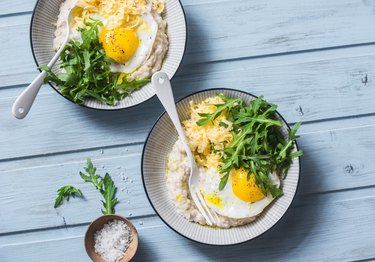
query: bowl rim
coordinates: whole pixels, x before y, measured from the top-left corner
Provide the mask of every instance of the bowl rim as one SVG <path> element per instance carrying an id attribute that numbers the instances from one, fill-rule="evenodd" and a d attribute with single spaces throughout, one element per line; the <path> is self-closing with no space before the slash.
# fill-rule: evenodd
<path id="1" fill-rule="evenodd" d="M 301 173 L 301 158 L 299 155 L 298 160 L 299 167 L 298 174 L 298 178 L 296 188 L 294 194 L 290 203 L 287 207 L 284 212 L 276 222 L 266 230 L 260 234 L 254 237 L 247 240 L 235 243 L 229 244 L 212 244 L 204 242 L 199 241 L 191 238 L 178 231 L 165 221 L 165 220 L 159 213 L 156 209 L 147 191 L 145 183 L 144 174 L 144 158 L 147 144 L 151 135 L 160 119 L 166 115 L 166 111 L 164 111 L 157 119 L 154 123 L 147 136 L 142 150 L 141 165 L 141 175 L 143 187 L 148 200 L 150 204 L 154 211 L 161 220 L 171 229 L 178 234 L 185 238 L 197 243 L 209 246 L 234 246 L 243 244 L 249 242 L 258 238 L 267 232 L 268 232 L 285 217 L 285 215 L 289 210 L 294 201 L 298 191 L 300 183 Z M 257 96 L 245 91 L 231 88 L 218 87 L 216 88 L 210 88 L 193 92 L 179 99 L 175 103 L 176 105 L 192 96 L 200 93 L 204 93 L 210 91 L 219 91 L 223 90 L 239 92 L 253 97 L 258 98 Z M 281 114 L 276 110 L 276 114 L 280 117 L 287 127 L 288 131 L 291 129 L 289 125 Z M 296 150 L 300 150 L 297 141 L 295 141 Z"/>
<path id="2" fill-rule="evenodd" d="M 84 104 L 78 104 L 73 101 L 70 99 L 64 96 L 59 92 L 57 88 L 54 87 L 50 81 L 48 81 L 48 85 L 56 92 L 62 97 L 67 100 L 76 105 L 86 108 L 99 111 L 119 111 L 129 109 L 145 103 L 146 102 L 152 99 L 157 94 L 154 94 L 145 100 L 141 102 L 127 107 L 119 108 L 110 108 L 106 109 L 100 108 L 90 107 Z M 34 46 L 32 36 L 32 30 L 36 11 L 41 1 L 47 1 L 45 0 L 37 0 L 34 6 L 30 22 L 29 31 L 29 38 L 32 55 L 35 63 L 39 72 L 43 72 L 42 71 L 39 67 L 40 66 L 37 60 L 36 55 L 34 50 Z M 183 6 L 181 0 L 174 0 L 178 2 L 181 8 L 184 19 L 185 29 L 185 43 L 184 45 L 181 59 L 175 71 L 171 77 L 170 76 L 170 81 L 174 77 L 179 70 L 186 54 L 188 33 L 188 29 L 186 17 L 186 14 Z"/>

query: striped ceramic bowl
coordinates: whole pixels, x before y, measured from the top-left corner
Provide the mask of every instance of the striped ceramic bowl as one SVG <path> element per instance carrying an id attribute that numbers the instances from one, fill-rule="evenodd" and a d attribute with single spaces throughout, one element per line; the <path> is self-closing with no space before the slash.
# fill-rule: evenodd
<path id="1" fill-rule="evenodd" d="M 53 45 L 54 34 L 55 28 L 54 24 L 57 20 L 60 4 L 65 0 L 38 0 L 34 9 L 30 29 L 30 38 L 33 56 L 37 65 L 41 65 L 46 64 L 50 61 L 54 54 Z M 176 72 L 181 62 L 184 55 L 186 43 L 186 24 L 185 17 L 181 3 L 177 0 L 166 0 L 166 10 L 162 18 L 167 21 L 167 31 L 169 42 L 169 49 L 162 66 L 161 70 L 167 73 L 169 78 L 172 78 Z M 94 99 L 89 99 L 84 102 L 83 106 L 104 110 L 112 110 L 128 108 L 141 103 L 153 97 L 155 93 L 152 88 L 151 84 L 147 84 L 140 90 L 125 98 L 114 106 L 110 106 Z M 49 84 L 59 93 L 58 87 L 51 83 Z M 54 66 L 53 71 L 58 72 L 58 67 Z"/>
<path id="2" fill-rule="evenodd" d="M 178 233 L 189 239 L 205 244 L 216 245 L 228 245 L 241 243 L 253 239 L 267 231 L 280 220 L 290 206 L 296 193 L 300 174 L 300 164 L 299 159 L 295 159 L 292 164 L 285 179 L 282 184 L 284 195 L 275 201 L 253 222 L 243 226 L 226 229 L 222 229 L 212 228 L 189 222 L 176 212 L 174 205 L 169 199 L 167 190 L 165 177 L 167 157 L 178 137 L 174 127 L 168 115 L 164 113 L 158 119 L 151 130 L 148 136 L 143 150 L 142 161 L 142 177 L 145 190 L 151 204 L 155 211 L 166 224 Z M 222 93 L 230 97 L 241 97 L 247 104 L 256 97 L 240 90 L 226 89 L 210 89 L 195 93 L 177 102 L 177 108 L 181 121 L 188 119 L 189 113 L 189 101 L 199 102 L 209 97 Z M 282 117 L 277 115 L 283 121 L 282 132 L 287 138 L 289 127 Z M 297 150 L 297 144 L 294 149 Z"/>

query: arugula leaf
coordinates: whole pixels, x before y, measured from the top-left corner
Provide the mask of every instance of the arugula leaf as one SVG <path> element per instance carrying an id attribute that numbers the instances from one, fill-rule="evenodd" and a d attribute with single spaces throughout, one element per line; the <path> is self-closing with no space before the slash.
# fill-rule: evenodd
<path id="1" fill-rule="evenodd" d="M 225 103 L 224 104 L 220 104 L 214 105 L 218 108 L 211 114 L 198 114 L 203 117 L 195 123 L 199 126 L 203 126 L 206 125 L 211 122 L 215 120 L 217 117 L 221 115 L 221 113 L 228 109 L 228 110 L 238 105 L 239 102 L 241 102 L 241 99 L 237 98 L 238 99 L 232 99 L 227 97 L 222 94 L 218 95 L 223 99 Z"/>
<path id="2" fill-rule="evenodd" d="M 93 165 L 91 161 L 92 160 L 88 158 L 87 161 L 87 167 L 84 168 L 88 175 L 86 175 L 82 172 L 80 172 L 80 175 L 82 179 L 86 182 L 89 182 L 93 184 L 96 188 L 96 189 L 101 190 L 103 185 L 103 180 L 100 176 L 96 174 L 96 169 Z"/>
<path id="3" fill-rule="evenodd" d="M 67 186 L 69 185 L 61 187 L 57 191 L 58 195 L 55 201 L 54 208 L 55 208 L 59 207 L 62 203 L 63 199 L 66 199 L 66 201 L 69 201 L 70 197 L 71 197 L 75 198 L 76 196 L 81 197 L 83 196 L 80 190 L 76 188 L 73 186 Z"/>
<path id="4" fill-rule="evenodd" d="M 101 210 L 104 215 L 109 214 L 114 214 L 115 210 L 114 208 L 117 204 L 120 201 L 115 197 L 117 189 L 115 186 L 113 181 L 111 177 L 107 172 L 104 177 L 104 178 L 96 173 L 96 169 L 93 165 L 90 159 L 87 159 L 87 166 L 88 167 L 84 168 L 87 174 L 80 172 L 81 178 L 86 182 L 92 183 L 101 194 L 103 196 L 104 200 L 101 201 L 103 205 L 104 209 Z"/>
<path id="5" fill-rule="evenodd" d="M 298 137 L 296 133 L 302 123 L 295 124 L 290 130 L 288 139 L 286 140 L 281 133 L 282 122 L 277 118 L 276 113 L 277 106 L 264 100 L 262 96 L 252 101 L 247 105 L 240 99 L 234 99 L 228 98 L 220 94 L 220 97 L 224 100 L 225 104 L 216 105 L 217 109 L 211 114 L 200 114 L 201 118 L 196 125 L 205 125 L 217 118 L 223 112 L 227 109 L 230 120 L 233 122 L 233 139 L 230 145 L 223 149 L 221 153 L 222 156 L 221 161 L 223 164 L 219 166 L 219 170 L 222 175 L 219 186 L 219 191 L 224 188 L 228 180 L 231 169 L 243 167 L 248 171 L 248 180 L 253 173 L 257 184 L 266 196 L 268 190 L 274 198 L 283 195 L 282 190 L 273 185 L 267 175 L 276 171 L 284 179 L 293 159 L 302 155 L 303 151 L 301 150 L 293 152 L 295 141 Z M 218 124 L 222 126 L 222 122 Z"/>
<path id="6" fill-rule="evenodd" d="M 223 190 L 226 184 L 229 177 L 229 173 L 226 173 L 225 175 L 221 177 L 219 185 L 219 189 L 220 191 Z"/>
<path id="7" fill-rule="evenodd" d="M 106 56 L 105 52 L 99 40 L 99 27 L 102 26 L 102 22 L 98 20 L 93 20 L 85 23 L 85 28 L 79 28 L 82 40 L 81 42 L 72 40 L 67 43 L 62 52 L 59 59 L 59 65 L 61 72 L 57 75 L 45 65 L 38 67 L 48 73 L 44 81 L 45 83 L 50 82 L 55 83 L 59 88 L 61 94 L 74 102 L 81 105 L 85 99 L 93 98 L 109 105 L 114 105 L 125 97 L 128 96 L 145 85 L 150 82 L 150 79 L 144 79 L 128 81 L 125 74 L 120 85 L 118 82 L 121 73 L 112 73 L 109 66 L 115 61 Z"/>
<path id="8" fill-rule="evenodd" d="M 279 151 L 276 159 L 276 163 L 278 170 L 282 177 L 284 179 L 289 168 L 292 163 L 292 159 L 303 155 L 303 150 L 300 150 L 293 152 L 292 151 L 294 147 L 296 139 L 300 137 L 295 134 L 301 125 L 301 122 L 299 122 L 294 124 L 294 125 L 289 132 L 289 137 L 287 142 L 286 145 L 282 146 Z"/>
<path id="9" fill-rule="evenodd" d="M 105 209 L 101 211 L 104 215 L 109 214 L 114 214 L 115 212 L 114 206 L 119 202 L 117 198 L 115 196 L 117 189 L 114 185 L 114 183 L 112 179 L 108 173 L 106 173 L 104 179 L 103 178 L 104 184 L 102 185 L 104 185 L 103 189 L 101 191 L 102 196 L 104 197 L 105 201 L 102 201 L 104 208 Z"/>
<path id="10" fill-rule="evenodd" d="M 219 126 L 226 128 L 228 128 L 228 124 L 227 124 L 224 122 L 219 122 Z"/>

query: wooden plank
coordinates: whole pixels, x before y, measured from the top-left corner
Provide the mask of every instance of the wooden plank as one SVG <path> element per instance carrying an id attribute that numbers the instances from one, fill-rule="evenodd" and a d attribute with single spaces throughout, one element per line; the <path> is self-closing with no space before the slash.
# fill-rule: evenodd
<path id="1" fill-rule="evenodd" d="M 34 159 L 30 161 L 21 161 L 14 162 L 8 167 L 2 166 L 1 176 L 6 182 L 1 193 L 0 201 L 2 205 L 0 213 L 2 224 L 0 228 L 0 234 L 14 231 L 27 230 L 38 228 L 46 228 L 85 223 L 101 215 L 101 195 L 91 183 L 86 183 L 80 178 L 79 173 L 86 165 L 86 158 L 91 157 L 99 173 L 104 175 L 108 170 L 118 188 L 118 197 L 122 204 L 117 207 L 117 212 L 127 216 L 140 216 L 152 213 L 151 208 L 144 193 L 140 173 L 140 157 L 141 145 L 130 147 L 116 148 L 109 150 L 101 150 Z M 52 208 L 56 197 L 56 190 L 65 185 L 74 185 L 81 189 L 84 194 L 84 199 L 73 199 L 57 209 Z M 22 225 L 15 222 L 14 213 L 22 221 Z M 12 210 L 4 207 L 13 206 Z"/>
<path id="2" fill-rule="evenodd" d="M 39 71 L 37 69 L 32 55 L 29 37 L 29 25 L 31 17 L 31 14 L 26 14 L 10 17 L 0 18 L 0 48 L 4 48 L 4 55 L 9 54 L 9 58 L 5 59 L 6 63 L 0 63 L 0 78 L 3 83 L 1 86 L 9 86 L 30 83 L 35 78 Z M 23 54 L 21 55 L 14 55 L 16 54 Z"/>
<path id="3" fill-rule="evenodd" d="M 0 17 L 2 16 L 6 16 L 17 15 L 21 13 L 32 12 L 33 9 L 36 2 L 35 0 L 4 0 L 0 2 Z"/>
<path id="4" fill-rule="evenodd" d="M 327 1 L 323 0 L 311 1 L 307 0 L 271 1 L 238 1 L 234 5 L 233 1 L 210 2 L 185 6 L 189 32 L 186 62 L 189 64 L 247 57 L 261 56 L 279 53 L 294 52 L 309 49 L 315 49 L 375 42 L 373 28 L 367 25 L 375 23 L 375 15 L 372 11 L 375 5 L 373 1 L 346 0 L 340 1 Z M 29 24 L 31 14 L 0 19 L 0 50 L 7 50 L 4 59 L 7 63 L 0 66 L 0 84 L 6 79 L 10 85 L 24 84 L 31 81 L 35 73 L 35 66 L 29 50 Z M 17 53 L 23 56 L 13 56 Z"/>
<path id="5" fill-rule="evenodd" d="M 282 220 L 272 229 L 256 240 L 240 245 L 225 247 L 215 247 L 198 244 L 185 239 L 168 228 L 156 217 L 142 219 L 142 225 L 139 224 L 139 219 L 134 221 L 140 236 L 140 245 L 135 261 L 207 261 L 246 261 L 250 258 L 255 261 L 349 261 L 367 259 L 373 259 L 375 255 L 371 239 L 375 233 L 373 223 L 375 216 L 375 211 L 373 207 L 375 203 L 375 187 L 370 189 L 350 191 L 326 194 L 300 195 Z M 25 238 L 21 235 L 0 237 L 0 261 L 64 261 L 68 249 L 70 261 L 88 261 L 83 246 L 83 236 L 86 226 L 81 227 L 30 233 L 26 234 Z M 70 235 L 65 234 L 64 231 L 69 231 Z"/>
<path id="6" fill-rule="evenodd" d="M 198 64 L 193 67 L 185 64 L 182 68 L 181 73 L 172 80 L 176 97 L 179 98 L 196 91 L 214 87 L 232 87 L 258 95 L 263 94 L 269 100 L 278 104 L 280 112 L 288 122 L 305 121 L 313 121 L 364 114 L 372 114 L 375 110 L 373 99 L 375 95 L 375 82 L 371 80 L 375 74 L 375 48 L 371 47 L 361 53 L 362 48 L 346 50 L 346 55 L 341 52 L 310 53 L 303 56 L 295 55 L 288 58 L 283 57 L 232 61 L 207 64 Z M 60 152 L 144 141 L 147 133 L 162 110 L 161 106 L 155 98 L 150 101 L 131 109 L 114 112 L 101 112 L 78 107 L 58 95 L 47 86 L 43 87 L 28 117 L 21 121 L 14 119 L 10 113 L 11 105 L 24 86 L 1 90 L 0 107 L 0 117 L 3 121 L 0 131 L 0 143 L 8 149 L 0 152 L 0 159 L 4 159 Z M 13 139 L 8 139 L 11 132 Z M 327 56 L 324 60 L 320 56 Z"/>
<path id="7" fill-rule="evenodd" d="M 0 192 L 0 234 L 12 232 L 87 223 L 100 214 L 100 197 L 92 185 L 83 183 L 79 177 L 78 171 L 83 169 L 86 157 L 92 157 L 101 174 L 107 171 L 113 176 L 119 189 L 118 195 L 121 202 L 118 208 L 118 213 L 125 215 L 141 216 L 153 214 L 144 193 L 140 173 L 142 144 L 131 146 L 122 146 L 101 150 L 85 151 L 66 154 L 37 157 L 0 163 L 0 177 L 3 188 Z M 306 127 L 301 130 L 300 147 L 306 151 L 302 161 L 301 194 L 309 194 L 352 189 L 366 187 L 375 186 L 373 152 L 375 125 L 358 127 L 354 121 L 352 128 L 343 128 L 305 134 Z M 85 200 L 74 200 L 58 209 L 52 208 L 58 187 L 68 184 L 79 186 L 85 195 Z M 120 173 L 130 178 L 126 181 L 122 180 Z"/>

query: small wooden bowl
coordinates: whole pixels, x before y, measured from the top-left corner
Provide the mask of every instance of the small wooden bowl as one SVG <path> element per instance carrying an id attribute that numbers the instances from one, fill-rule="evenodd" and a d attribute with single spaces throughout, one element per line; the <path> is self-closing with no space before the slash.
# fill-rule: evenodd
<path id="1" fill-rule="evenodd" d="M 113 220 L 119 220 L 124 222 L 128 225 L 131 230 L 131 232 L 133 239 L 130 244 L 123 257 L 119 262 L 126 262 L 131 260 L 135 254 L 138 246 L 138 234 L 133 224 L 127 219 L 121 216 L 117 215 L 105 215 L 98 218 L 92 222 L 89 226 L 87 231 L 85 235 L 85 248 L 88 255 L 94 262 L 105 262 L 105 260 L 100 257 L 95 251 L 95 244 L 94 235 L 98 230 L 102 229 L 105 224 Z"/>

